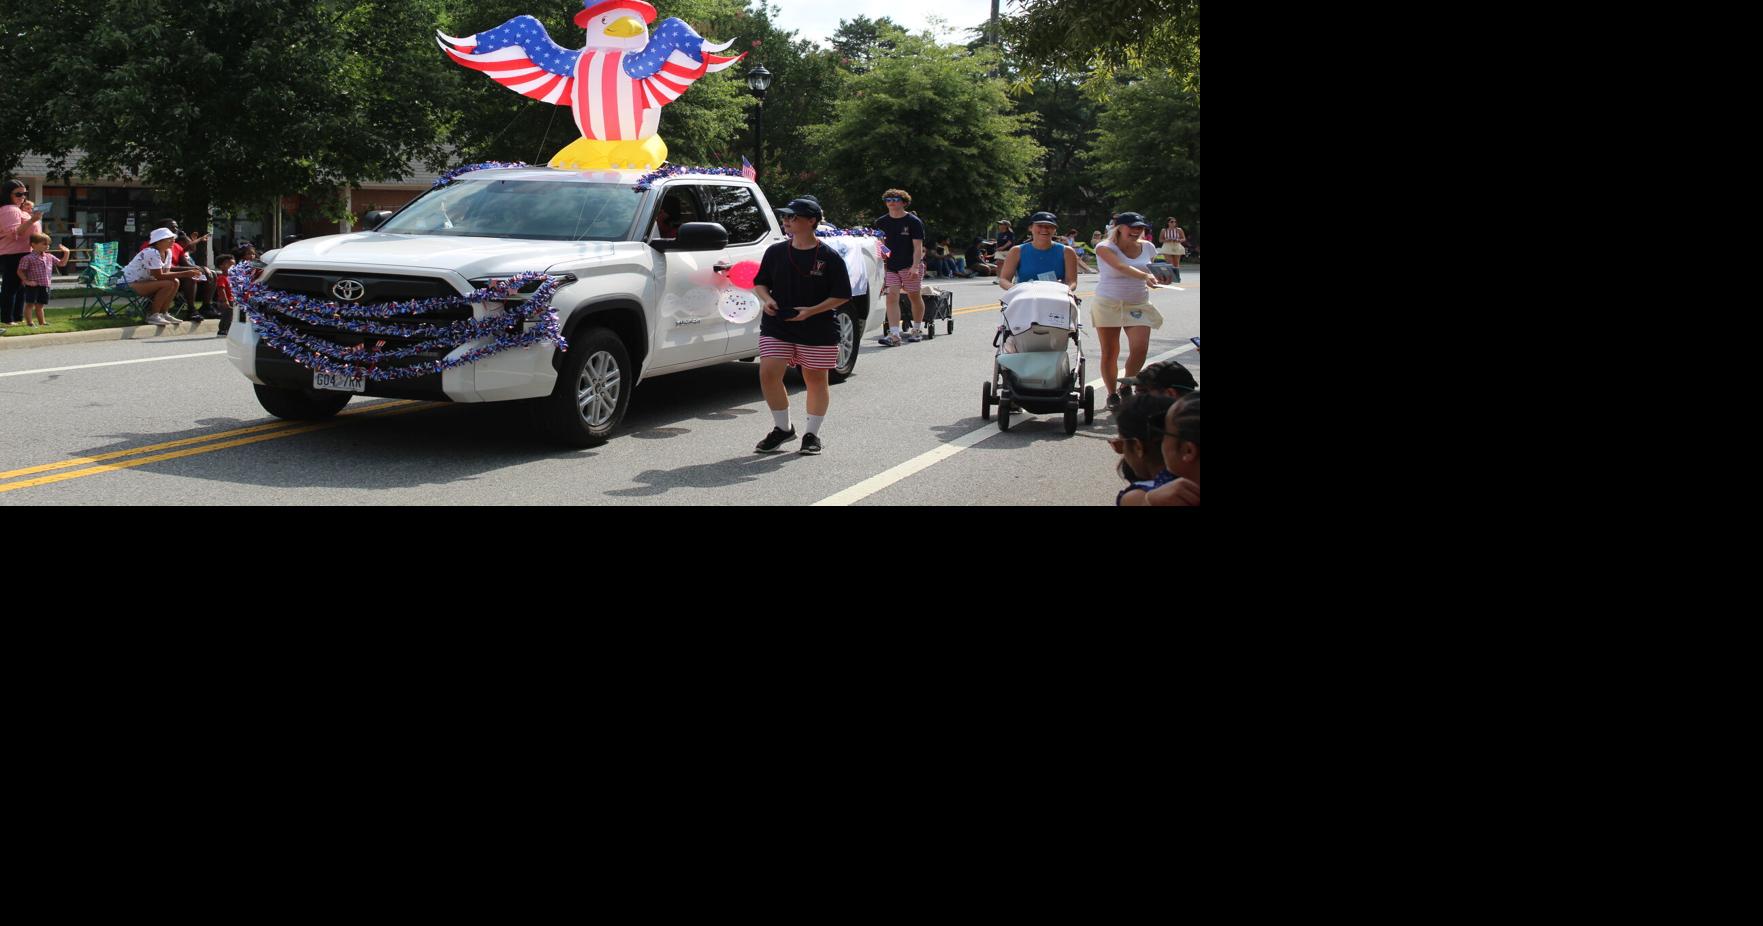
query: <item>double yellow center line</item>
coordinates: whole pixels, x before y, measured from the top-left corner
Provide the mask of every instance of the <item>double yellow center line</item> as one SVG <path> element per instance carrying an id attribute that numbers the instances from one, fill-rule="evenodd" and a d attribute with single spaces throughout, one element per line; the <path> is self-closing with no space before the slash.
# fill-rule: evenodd
<path id="1" fill-rule="evenodd" d="M 371 415 L 380 418 L 446 406 L 450 404 L 409 400 L 395 400 L 344 410 L 334 419 L 310 422 L 277 421 L 233 430 L 7 471 L 0 473 L 0 495 L 7 492 L 117 471 L 337 427 L 352 417 Z M 18 481 L 4 481 L 34 476 Z"/>

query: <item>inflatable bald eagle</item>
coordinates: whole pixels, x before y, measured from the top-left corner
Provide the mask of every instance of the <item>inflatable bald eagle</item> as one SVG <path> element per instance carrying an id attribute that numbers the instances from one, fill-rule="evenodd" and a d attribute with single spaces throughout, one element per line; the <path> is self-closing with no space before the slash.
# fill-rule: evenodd
<path id="1" fill-rule="evenodd" d="M 657 132 L 661 108 L 681 96 L 699 77 L 728 68 L 744 56 L 724 57 L 714 53 L 727 49 L 734 41 L 712 46 L 683 21 L 673 17 L 662 22 L 651 37 L 648 28 L 657 15 L 655 7 L 643 0 L 583 0 L 584 9 L 574 17 L 575 24 L 586 29 L 586 46 L 580 50 L 565 49 L 551 41 L 542 23 L 532 15 L 520 16 L 486 32 L 460 39 L 437 32 L 439 46 L 457 63 L 482 72 L 509 89 L 542 102 L 571 107 L 581 137 L 557 153 L 548 164 L 553 167 L 582 170 L 659 168 L 667 158 L 667 147 Z"/>

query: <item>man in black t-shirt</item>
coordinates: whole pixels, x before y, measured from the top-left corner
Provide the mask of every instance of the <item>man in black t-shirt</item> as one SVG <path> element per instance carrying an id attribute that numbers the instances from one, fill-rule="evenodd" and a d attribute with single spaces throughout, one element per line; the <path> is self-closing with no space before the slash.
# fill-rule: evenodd
<path id="1" fill-rule="evenodd" d="M 754 280 L 754 291 L 763 306 L 760 343 L 760 371 L 762 390 L 774 418 L 774 428 L 755 448 L 755 453 L 776 453 L 782 444 L 795 439 L 784 378 L 788 366 L 800 366 L 807 389 L 807 422 L 800 453 L 820 454 L 822 447 L 819 437 L 829 405 L 829 371 L 838 365 L 839 331 L 835 310 L 852 298 L 848 269 L 839 254 L 816 238 L 815 232 L 823 213 L 818 201 L 809 195 L 792 200 L 780 213 L 790 240 L 768 247 Z"/>
<path id="2" fill-rule="evenodd" d="M 903 290 L 910 298 L 916 325 L 904 340 L 918 342 L 926 333 L 925 309 L 921 293 L 925 247 L 925 227 L 918 217 L 907 212 L 912 197 L 903 190 L 891 188 L 882 196 L 889 212 L 874 221 L 873 226 L 884 233 L 890 254 L 886 261 L 883 297 L 889 328 L 878 341 L 885 346 L 902 345 L 899 295 Z"/>

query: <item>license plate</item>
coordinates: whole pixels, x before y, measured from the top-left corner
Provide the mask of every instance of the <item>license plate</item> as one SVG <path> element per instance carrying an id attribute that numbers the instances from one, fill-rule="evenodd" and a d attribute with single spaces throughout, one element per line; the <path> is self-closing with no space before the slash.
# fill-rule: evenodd
<path id="1" fill-rule="evenodd" d="M 314 371 L 314 388 L 320 390 L 338 391 L 356 393 L 365 393 L 365 377 L 352 378 L 323 372 Z"/>

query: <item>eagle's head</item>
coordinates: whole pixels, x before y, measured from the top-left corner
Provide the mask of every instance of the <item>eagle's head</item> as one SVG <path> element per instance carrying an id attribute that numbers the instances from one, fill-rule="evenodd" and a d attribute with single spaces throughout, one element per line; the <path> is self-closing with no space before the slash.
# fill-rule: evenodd
<path id="1" fill-rule="evenodd" d="M 657 14 L 654 6 L 643 0 L 583 0 L 584 10 L 574 16 L 574 23 L 586 30 L 586 48 L 626 51 L 639 51 L 648 44 L 649 38 L 647 25 L 655 20 Z"/>

